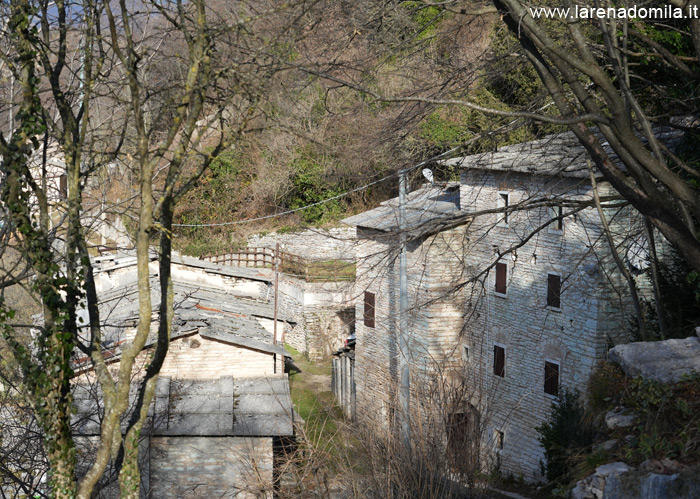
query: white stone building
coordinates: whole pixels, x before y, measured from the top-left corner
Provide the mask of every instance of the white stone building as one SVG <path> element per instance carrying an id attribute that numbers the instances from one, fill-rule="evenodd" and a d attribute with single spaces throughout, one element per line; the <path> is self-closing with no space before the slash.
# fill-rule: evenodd
<path id="1" fill-rule="evenodd" d="M 544 458 L 535 430 L 546 418 L 556 397 L 565 388 L 585 392 L 590 374 L 610 345 L 628 341 L 632 314 L 627 283 L 615 265 L 595 207 L 585 153 L 571 134 L 565 134 L 533 142 L 505 147 L 491 153 L 448 161 L 461 172 L 460 183 L 426 186 L 410 194 L 407 205 L 409 326 L 408 330 L 411 379 L 411 427 L 414 446 L 419 438 L 439 438 L 445 447 L 445 459 L 458 471 L 474 467 L 499 469 L 531 481 L 542 480 L 540 463 Z M 364 241 L 358 254 L 355 363 L 356 415 L 359 420 L 389 427 L 402 418 L 397 403 L 400 357 L 397 203 L 396 198 L 374 209 L 343 221 L 357 228 L 359 238 Z M 598 178 L 605 215 L 622 259 L 638 262 L 629 251 L 639 245 L 639 214 L 611 198 L 615 193 Z M 442 433 L 424 429 L 442 425 Z"/>

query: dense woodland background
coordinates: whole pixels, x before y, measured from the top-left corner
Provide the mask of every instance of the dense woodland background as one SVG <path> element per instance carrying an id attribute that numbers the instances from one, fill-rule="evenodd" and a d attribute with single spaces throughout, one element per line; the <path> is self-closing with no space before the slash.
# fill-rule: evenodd
<path id="1" fill-rule="evenodd" d="M 472 102 L 502 110 L 547 108 L 548 97 L 526 60 L 517 55 L 517 42 L 494 14 L 468 16 L 419 2 L 379 2 L 363 0 L 356 2 L 330 2 L 323 5 L 322 14 L 288 52 L 289 70 L 277 74 L 262 116 L 256 124 L 258 129 L 246 136 L 221 156 L 177 209 L 175 223 L 192 224 L 219 223 L 254 218 L 306 206 L 391 176 L 385 181 L 327 204 L 261 223 L 208 228 L 177 228 L 176 246 L 185 253 L 198 254 L 226 249 L 241 243 L 250 232 L 273 229 L 289 230 L 304 225 L 332 224 L 350 212 L 358 212 L 396 195 L 397 178 L 392 175 L 399 169 L 430 159 L 452 149 L 466 154 L 529 139 L 564 128 L 534 123 L 508 116 L 496 117 L 459 106 L 444 106 L 429 102 L 381 103 L 358 88 L 366 88 L 384 95 L 414 95 L 422 98 L 451 99 L 469 98 Z M 433 161 L 437 180 L 457 180 L 458 172 L 441 170 Z M 418 170 L 413 185 L 424 182 Z"/>

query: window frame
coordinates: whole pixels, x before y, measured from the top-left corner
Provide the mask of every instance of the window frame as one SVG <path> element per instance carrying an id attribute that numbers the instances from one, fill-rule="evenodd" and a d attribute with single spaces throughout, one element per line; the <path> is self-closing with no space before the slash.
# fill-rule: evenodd
<path id="1" fill-rule="evenodd" d="M 498 377 L 505 378 L 506 376 L 506 345 L 499 343 L 494 343 L 493 356 L 494 354 L 493 361 L 493 375 Z M 500 375 L 497 371 L 496 355 L 497 349 L 501 349 L 503 353 L 503 356 L 501 372 Z"/>
<path id="2" fill-rule="evenodd" d="M 508 285 L 507 281 L 508 265 L 506 262 L 497 262 L 495 266 L 495 280 L 494 293 L 495 295 L 503 298 L 507 297 Z M 503 291 L 499 291 L 498 285 L 499 283 L 499 269 L 503 269 Z"/>
<path id="3" fill-rule="evenodd" d="M 562 307 L 562 302 L 561 298 L 562 296 L 562 274 L 557 272 L 548 272 L 547 275 L 546 303 L 547 308 L 554 311 L 560 311 Z M 550 303 L 550 277 L 558 277 L 558 292 L 556 295 L 556 299 L 559 304 L 555 305 Z"/>
<path id="4" fill-rule="evenodd" d="M 363 324 L 364 326 L 372 329 L 376 328 L 376 293 L 365 290 L 364 294 L 363 303 Z"/>
<path id="5" fill-rule="evenodd" d="M 543 390 L 545 395 L 550 398 L 555 399 L 559 397 L 561 381 L 561 362 L 556 360 L 545 358 L 544 365 L 544 379 Z M 551 393 L 547 391 L 548 385 L 547 368 L 548 364 L 555 366 L 557 371 L 556 384 L 556 393 Z"/>

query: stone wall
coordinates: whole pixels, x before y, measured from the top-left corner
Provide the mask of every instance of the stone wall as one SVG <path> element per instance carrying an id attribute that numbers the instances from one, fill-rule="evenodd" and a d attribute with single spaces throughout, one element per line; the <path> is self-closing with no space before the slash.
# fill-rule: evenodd
<path id="1" fill-rule="evenodd" d="M 304 310 L 304 326 L 307 332 L 307 352 L 310 359 L 316 361 L 327 358 L 344 345 L 346 339 L 354 330 L 354 323 L 355 319 L 354 308 L 345 308 L 337 309 L 320 307 Z"/>
<path id="2" fill-rule="evenodd" d="M 397 383 L 398 342 L 396 332 L 398 328 L 398 259 L 391 240 L 387 240 L 383 235 L 374 231 L 358 228 L 358 236 L 366 241 L 357 257 L 357 278 L 355 287 L 356 303 L 355 313 L 356 321 L 356 337 L 354 377 L 356 386 L 356 414 L 359 421 L 366 425 L 381 427 L 389 427 Z M 364 295 L 366 291 L 375 294 L 375 323 L 373 328 L 364 323 Z"/>
<path id="3" fill-rule="evenodd" d="M 354 331 L 354 282 L 331 282 L 313 283 L 280 274 L 279 287 L 280 308 L 293 317 L 297 324 L 286 328 L 285 341 L 298 351 L 306 354 L 313 360 L 323 359 L 342 346 L 348 335 Z"/>
<path id="4" fill-rule="evenodd" d="M 544 362 L 558 364 L 560 389 L 576 389 L 585 392 L 589 376 L 598 360 L 602 359 L 608 329 L 624 330 L 628 317 L 625 300 L 618 301 L 614 314 L 610 309 L 610 281 L 615 278 L 616 270 L 611 268 L 607 242 L 602 238 L 598 213 L 591 207 L 564 219 L 562 231 L 551 226 L 545 227 L 528 240 L 535 229 L 545 226 L 551 217 L 550 208 L 543 208 L 511 213 L 504 224 L 502 214 L 486 215 L 475 220 L 469 230 L 469 239 L 481 242 L 471 245 L 464 264 L 476 273 L 499 261 L 507 266 L 506 294 L 495 293 L 495 268 L 483 276 L 484 289 L 483 298 L 473 309 L 473 319 L 463 338 L 464 344 L 476 354 L 470 360 L 474 383 L 480 387 L 481 400 L 478 405 L 486 422 L 485 436 L 502 435 L 502 449 L 497 449 L 502 470 L 533 480 L 540 480 L 539 461 L 544 458 L 535 429 L 549 414 L 554 397 L 544 392 Z M 509 193 L 509 204 L 513 205 L 532 197 L 583 199 L 590 197 L 590 183 L 572 178 L 555 178 L 523 174 L 468 171 L 462 178 L 462 209 L 475 212 L 497 207 L 501 192 Z M 561 303 L 559 309 L 547 305 L 548 274 L 560 275 L 561 284 Z M 493 369 L 495 345 L 505 348 L 505 376 L 496 376 Z M 606 319 L 605 330 L 601 325 L 602 315 Z M 624 296 L 623 289 L 615 291 Z"/>
<path id="5" fill-rule="evenodd" d="M 232 375 L 235 369 L 236 378 L 247 377 L 257 377 L 273 375 L 275 371 L 272 354 L 236 346 L 203 338 L 197 333 L 190 336 L 174 339 L 170 344 L 169 350 L 160 372 L 162 376 L 170 376 L 174 378 L 201 379 L 217 379 L 221 376 Z M 278 374 L 283 372 L 283 359 L 278 356 L 276 369 Z"/>
<path id="6" fill-rule="evenodd" d="M 309 259 L 320 260 L 353 259 L 355 252 L 355 228 L 342 227 L 344 228 L 318 229 L 311 229 L 300 232 L 280 234 L 274 232 L 262 236 L 258 235 L 251 236 L 248 241 L 248 247 L 260 247 L 275 248 L 278 242 L 280 246 L 280 250 Z"/>
<path id="7" fill-rule="evenodd" d="M 150 442 L 150 497 L 167 499 L 194 498 L 249 498 L 272 497 L 273 456 L 272 451 L 272 438 L 222 437 L 179 437 L 151 437 Z"/>

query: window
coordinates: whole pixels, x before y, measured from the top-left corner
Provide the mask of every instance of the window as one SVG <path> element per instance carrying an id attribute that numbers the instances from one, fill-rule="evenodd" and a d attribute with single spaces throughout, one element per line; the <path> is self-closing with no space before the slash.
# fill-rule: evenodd
<path id="1" fill-rule="evenodd" d="M 497 263 L 495 269 L 496 267 L 496 273 L 495 292 L 502 295 L 505 295 L 507 290 L 507 285 L 506 281 L 507 273 L 507 263 Z"/>
<path id="2" fill-rule="evenodd" d="M 547 305 L 554 308 L 559 309 L 561 304 L 560 300 L 561 294 L 561 276 L 557 274 L 548 274 L 547 285 Z"/>
<path id="3" fill-rule="evenodd" d="M 366 327 L 375 328 L 375 294 L 367 291 L 364 294 L 364 324 Z"/>
<path id="4" fill-rule="evenodd" d="M 555 363 L 556 362 L 545 361 L 544 378 L 544 389 L 545 393 L 554 396 L 558 396 L 559 388 L 559 364 Z"/>
<path id="5" fill-rule="evenodd" d="M 59 176 L 59 195 L 62 199 L 66 199 L 68 191 L 67 186 L 67 175 L 64 174 Z"/>
<path id="6" fill-rule="evenodd" d="M 464 362 L 470 362 L 470 355 L 469 346 L 463 346 L 462 358 Z"/>
<path id="7" fill-rule="evenodd" d="M 494 446 L 496 450 L 501 450 L 503 449 L 504 439 L 504 432 L 499 430 L 495 430 L 494 433 Z"/>
<path id="8" fill-rule="evenodd" d="M 507 209 L 509 206 L 509 192 L 499 192 L 498 207 L 504 209 L 504 214 L 501 223 L 508 225 L 508 215 Z"/>
<path id="9" fill-rule="evenodd" d="M 501 377 L 505 377 L 505 348 L 502 346 L 494 345 L 494 365 L 493 363 L 494 370 L 494 374 Z"/>
<path id="10" fill-rule="evenodd" d="M 563 206 L 555 206 L 550 208 L 550 219 L 552 222 L 549 227 L 550 227 L 550 231 L 555 232 L 561 232 L 563 229 L 563 217 L 562 219 L 563 211 Z"/>

